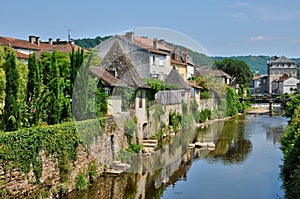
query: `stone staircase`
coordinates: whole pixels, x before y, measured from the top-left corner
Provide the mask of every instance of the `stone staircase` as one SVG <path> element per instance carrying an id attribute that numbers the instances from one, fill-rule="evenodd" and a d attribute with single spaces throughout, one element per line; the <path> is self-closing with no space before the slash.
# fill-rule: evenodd
<path id="1" fill-rule="evenodd" d="M 143 140 L 143 144 L 141 145 L 143 145 L 143 149 L 145 153 L 153 153 L 155 149 L 158 145 L 158 141 L 156 140 Z"/>

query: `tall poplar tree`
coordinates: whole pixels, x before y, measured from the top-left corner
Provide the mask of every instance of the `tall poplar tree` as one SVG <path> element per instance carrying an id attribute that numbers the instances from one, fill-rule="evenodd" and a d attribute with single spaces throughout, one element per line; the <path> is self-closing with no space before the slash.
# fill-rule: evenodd
<path id="1" fill-rule="evenodd" d="M 6 95 L 5 100 L 4 112 L 3 117 L 4 115 L 4 120 L 5 130 L 8 131 L 13 131 L 18 129 L 19 124 L 20 120 L 19 105 L 18 101 L 19 79 L 19 75 L 17 63 L 17 60 L 15 52 L 11 50 L 7 50 L 6 61 L 4 65 L 5 69 L 6 77 L 6 86 L 5 91 Z"/>
<path id="2" fill-rule="evenodd" d="M 28 113 L 27 113 L 30 126 L 35 125 L 37 125 L 40 117 L 40 94 L 42 85 L 40 68 L 40 63 L 36 57 L 35 53 L 29 56 L 28 65 L 29 72 L 28 75 L 27 93 L 28 107 Z"/>
<path id="3" fill-rule="evenodd" d="M 60 86 L 60 82 L 59 69 L 57 65 L 57 63 L 56 52 L 54 51 L 51 56 L 50 70 L 49 72 L 47 89 L 45 99 L 46 97 L 46 108 L 45 106 L 46 112 L 46 119 L 47 123 L 51 125 L 59 123 L 61 119 L 61 104 L 60 100 L 62 96 Z"/>

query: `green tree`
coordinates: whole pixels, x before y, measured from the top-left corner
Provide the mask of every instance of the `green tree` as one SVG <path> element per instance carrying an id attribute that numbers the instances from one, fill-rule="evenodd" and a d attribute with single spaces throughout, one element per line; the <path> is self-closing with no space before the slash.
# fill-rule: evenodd
<path id="1" fill-rule="evenodd" d="M 4 111 L 4 120 L 5 130 L 8 131 L 13 131 L 18 129 L 20 120 L 20 116 L 18 98 L 15 96 L 18 96 L 19 86 L 19 77 L 20 77 L 17 64 L 17 60 L 15 52 L 11 50 L 8 50 L 6 57 L 6 61 L 4 65 L 6 76 L 6 83 L 5 94 L 6 92 Z"/>
<path id="2" fill-rule="evenodd" d="M 57 64 L 57 60 L 56 53 L 54 50 L 51 57 L 51 61 L 49 70 L 48 83 L 46 87 L 46 91 L 44 97 L 45 105 L 44 109 L 46 114 L 46 120 L 48 124 L 56 124 L 60 122 L 61 118 L 61 102 L 60 100 L 63 95 L 61 92 L 60 85 L 59 69 Z"/>
<path id="3" fill-rule="evenodd" d="M 19 60 L 21 61 L 17 61 L 18 70 L 19 76 L 18 83 L 19 81 L 19 87 L 17 96 L 19 107 L 20 120 L 19 122 L 20 126 L 18 127 L 23 127 L 25 126 L 27 122 L 26 120 L 27 104 L 27 99 L 26 101 L 27 96 L 27 92 L 28 74 L 28 69 L 27 64 L 25 64 L 23 60 Z"/>
<path id="4" fill-rule="evenodd" d="M 40 67 L 40 63 L 36 57 L 36 53 L 29 55 L 28 66 L 28 70 L 29 70 L 28 74 L 27 93 L 28 109 L 27 114 L 29 125 L 37 125 L 40 117 L 40 95 L 42 86 L 41 77 Z"/>
<path id="5" fill-rule="evenodd" d="M 226 115 L 229 116 L 233 116 L 239 113 L 242 109 L 241 104 L 239 100 L 239 96 L 238 95 L 233 88 L 228 87 L 227 89 L 226 96 L 226 100 L 227 104 L 226 109 Z"/>
<path id="6" fill-rule="evenodd" d="M 227 73 L 228 74 L 233 78 L 232 82 L 239 84 L 249 84 L 251 81 L 253 77 L 253 74 L 250 68 L 245 61 L 235 60 L 228 58 L 226 58 L 220 62 L 216 61 L 215 63 L 217 67 L 217 68 Z"/>

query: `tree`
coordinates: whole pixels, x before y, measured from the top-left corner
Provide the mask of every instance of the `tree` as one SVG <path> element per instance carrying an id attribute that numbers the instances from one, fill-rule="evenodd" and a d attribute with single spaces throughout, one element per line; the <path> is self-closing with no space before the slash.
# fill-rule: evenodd
<path id="1" fill-rule="evenodd" d="M 233 82 L 239 84 L 249 84 L 251 81 L 253 77 L 253 74 L 248 65 L 243 61 L 230 59 L 231 58 L 226 58 L 220 62 L 216 61 L 215 63 L 218 69 L 219 69 L 225 72 L 230 75 L 233 79 L 232 83 Z"/>
<path id="2" fill-rule="evenodd" d="M 20 120 L 20 116 L 18 98 L 15 96 L 18 96 L 19 86 L 19 77 L 20 77 L 17 64 L 17 60 L 15 52 L 10 49 L 7 50 L 6 60 L 5 64 L 4 64 L 6 76 L 6 83 L 5 94 L 6 92 L 4 111 L 4 120 L 5 130 L 8 131 L 13 131 L 18 129 L 19 124 Z"/>
<path id="3" fill-rule="evenodd" d="M 27 113 L 29 125 L 37 125 L 40 117 L 40 94 L 42 86 L 41 77 L 40 67 L 40 63 L 37 59 L 35 53 L 29 56 L 28 65 L 28 71 L 29 69 L 28 75 L 27 92 L 27 96 L 28 108 Z"/>
<path id="4" fill-rule="evenodd" d="M 60 122 L 61 120 L 61 102 L 60 100 L 63 95 L 61 92 L 60 85 L 59 69 L 57 65 L 57 59 L 55 50 L 52 54 L 51 59 L 49 70 L 48 82 L 45 95 L 44 97 L 45 103 L 46 120 L 48 124 L 56 124 Z"/>

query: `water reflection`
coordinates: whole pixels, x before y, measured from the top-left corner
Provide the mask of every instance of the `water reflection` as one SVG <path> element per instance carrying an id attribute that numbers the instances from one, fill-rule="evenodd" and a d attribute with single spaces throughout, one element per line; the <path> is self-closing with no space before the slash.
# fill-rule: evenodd
<path id="1" fill-rule="evenodd" d="M 133 198 L 137 199 L 152 198 L 198 198 L 199 194 L 205 198 L 215 196 L 215 198 L 243 198 L 246 193 L 256 190 L 253 194 L 254 198 L 274 198 L 280 191 L 280 187 L 281 183 L 278 177 L 281 154 L 275 149 L 270 148 L 268 143 L 278 143 L 281 134 L 284 130 L 287 123 L 285 119 L 281 117 L 257 116 L 258 117 L 248 116 L 229 121 L 212 123 L 209 128 L 201 129 L 192 129 L 178 134 L 171 140 L 163 145 L 162 149 L 158 153 L 157 157 L 140 160 L 136 165 L 140 173 L 129 173 L 118 176 L 101 176 L 98 181 L 89 190 L 80 193 L 75 191 L 64 198 L 90 198 L 94 199 L 111 198 Z M 217 144 L 215 150 L 211 151 L 207 149 L 189 149 L 188 144 L 195 141 L 206 142 L 213 141 Z M 232 191 L 233 185 L 241 187 Z M 217 186 L 218 192 L 211 191 Z M 212 173 L 218 178 L 212 177 Z"/>
<path id="2" fill-rule="evenodd" d="M 245 132 L 242 130 L 244 125 L 245 119 L 244 121 L 241 117 L 239 120 L 237 119 L 231 121 L 227 121 L 224 126 L 222 133 L 216 145 L 216 150 L 210 152 L 206 158 L 209 162 L 212 162 L 221 161 L 225 164 L 239 164 L 243 163 L 252 149 L 252 144 L 249 139 L 245 138 Z"/>

